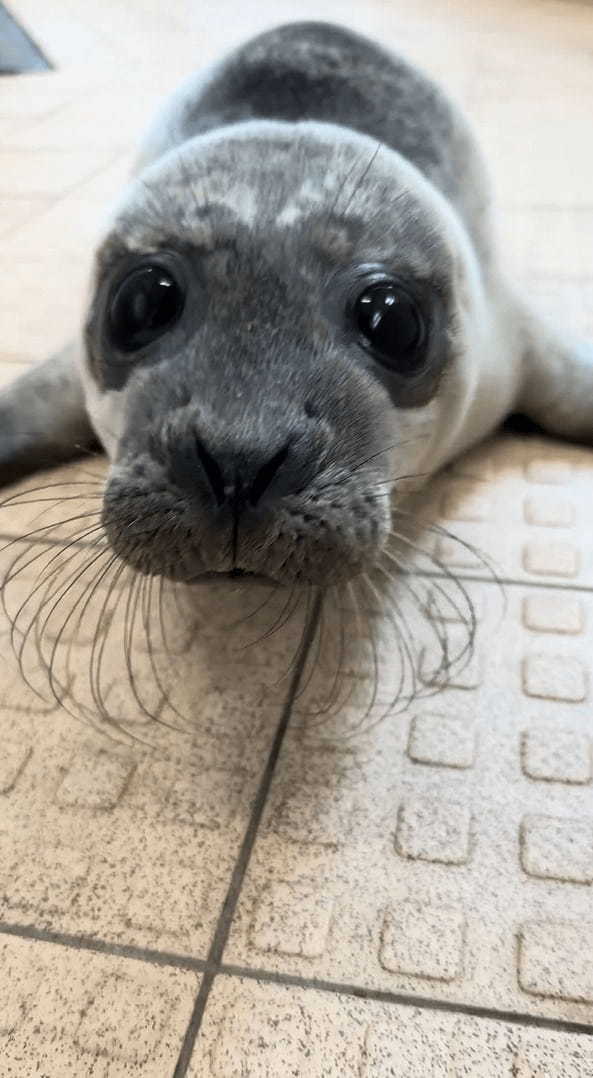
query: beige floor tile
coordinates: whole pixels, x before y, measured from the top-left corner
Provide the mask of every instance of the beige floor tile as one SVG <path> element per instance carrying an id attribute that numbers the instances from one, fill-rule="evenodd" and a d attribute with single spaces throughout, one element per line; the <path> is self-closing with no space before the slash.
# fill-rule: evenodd
<path id="1" fill-rule="evenodd" d="M 114 87 L 113 82 L 95 87 L 89 84 L 82 95 L 74 94 L 50 114 L 39 118 L 20 129 L 12 128 L 2 142 L 5 149 L 47 149 L 67 151 L 74 145 L 80 150 L 88 149 L 95 152 L 104 146 L 111 151 L 119 147 L 125 149 L 137 142 L 139 134 L 148 123 L 162 96 L 161 89 L 145 79 L 140 87 L 137 80 L 132 81 L 119 79 Z M 117 124 L 113 123 L 117 115 Z"/>
<path id="2" fill-rule="evenodd" d="M 66 253 L 60 248 L 78 246 L 77 237 L 70 232 L 67 237 L 58 237 L 55 241 L 59 246 L 54 249 L 40 247 L 40 257 L 34 260 L 22 260 L 17 243 L 15 248 L 17 257 L 9 259 L 10 271 L 5 278 L 5 286 L 0 294 L 0 362 L 40 362 L 63 347 L 80 328 L 82 299 L 86 294 L 89 268 L 88 257 Z M 14 234 L 5 241 L 7 247 L 18 233 Z"/>
<path id="3" fill-rule="evenodd" d="M 6 121 L 10 121 L 12 129 L 17 125 L 25 127 L 51 115 L 69 101 L 74 92 L 81 94 L 79 77 L 74 86 L 62 72 L 51 71 L 20 75 L 16 78 L 4 78 L 2 86 L 2 93 L 0 97 L 0 117 Z"/>
<path id="4" fill-rule="evenodd" d="M 526 1028 L 505 1022 L 358 999 L 351 996 L 301 987 L 288 987 L 220 975 L 210 998 L 188 1074 L 190 1078 L 238 1078 L 247 1073 L 253 1078 L 275 1078 L 279 1075 L 297 1075 L 301 1078 L 404 1078 L 447 1075 L 485 1078 L 582 1078 L 593 1065 L 593 1051 L 589 1037 Z"/>
<path id="5" fill-rule="evenodd" d="M 428 553 L 417 562 L 425 570 L 431 570 L 431 554 L 441 564 L 462 574 L 477 575 L 487 579 L 512 579 L 536 585 L 541 583 L 588 587 L 593 583 L 593 565 L 590 535 L 593 528 L 593 508 L 589 497 L 591 457 L 589 449 L 535 437 L 520 438 L 505 436 L 486 446 L 480 446 L 437 477 L 427 497 L 419 498 L 414 510 L 418 518 L 428 524 L 434 520 L 447 531 L 422 539 L 421 547 Z M 497 521 L 505 521 L 504 529 L 497 528 Z"/>
<path id="6" fill-rule="evenodd" d="M 196 973 L 159 967 L 150 963 L 4 935 L 0 936 L 0 967 L 3 989 L 0 1005 L 0 1046 L 2 1074 L 8 1078 L 43 1075 L 47 1078 L 81 1075 L 97 1078 L 120 1078 L 141 1075 L 145 1078 L 159 1078 L 173 1071 L 199 980 Z"/>
<path id="7" fill-rule="evenodd" d="M 0 198 L 0 236 L 5 237 L 11 232 L 24 225 L 34 218 L 44 213 L 51 206 L 51 201 L 43 198 L 36 199 L 32 198 L 21 198 L 12 197 L 8 198 Z"/>
<path id="8" fill-rule="evenodd" d="M 109 165 L 113 155 L 103 149 L 38 149 L 33 137 L 29 148 L 16 150 L 0 149 L 0 196 L 7 198 L 12 196 L 49 198 L 61 195 L 76 187 Z"/>
<path id="9" fill-rule="evenodd" d="M 1 626 L 0 721 L 5 748 L 0 770 L 2 804 L 0 921 L 33 923 L 55 930 L 206 957 L 289 682 L 286 672 L 300 640 L 299 615 L 293 619 L 294 630 L 283 637 L 281 651 L 274 637 L 255 648 L 249 645 L 270 628 L 283 610 L 266 608 L 259 618 L 247 617 L 267 597 L 267 588 L 246 600 L 232 589 L 213 604 L 206 588 L 189 597 L 173 589 L 161 598 L 145 588 L 129 591 L 126 578 L 106 570 L 110 556 L 88 546 L 61 553 L 56 545 L 43 548 L 11 544 L 2 553 L 4 619 Z"/>
<path id="10" fill-rule="evenodd" d="M 493 584 L 474 588 L 480 615 L 473 662 L 450 676 L 450 688 L 412 703 L 407 713 L 385 719 L 363 736 L 347 739 L 355 708 L 347 704 L 326 722 L 306 718 L 306 697 L 301 703 L 300 725 L 285 743 L 225 954 L 227 963 L 380 989 L 588 1022 L 593 1022 L 593 987 L 577 940 L 592 932 L 589 880 L 593 871 L 593 788 L 591 784 L 591 669 L 593 601 L 589 592 L 556 593 L 553 604 L 532 601 L 550 595 L 518 586 L 508 587 L 504 599 Z M 399 607 L 412 649 L 418 648 L 427 628 Z M 419 660 L 426 688 L 439 661 L 435 642 Z M 551 944 L 538 955 L 528 925 L 538 921 Z M 389 694 L 387 669 L 370 719 L 377 718 Z M 552 943 L 557 924 L 566 922 L 574 932 Z M 386 654 L 396 655 L 393 635 L 384 644 Z M 455 622 L 446 625 L 450 643 L 457 638 Z"/>

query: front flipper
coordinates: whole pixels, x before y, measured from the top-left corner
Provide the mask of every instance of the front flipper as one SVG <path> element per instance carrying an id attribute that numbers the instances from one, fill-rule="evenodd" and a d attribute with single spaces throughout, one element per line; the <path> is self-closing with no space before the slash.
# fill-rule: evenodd
<path id="1" fill-rule="evenodd" d="M 525 308 L 522 323 L 524 335 L 522 388 L 516 408 L 550 433 L 586 443 L 593 443 L 593 344 L 555 327 L 534 311 Z"/>
<path id="2" fill-rule="evenodd" d="M 74 347 L 69 347 L 38 365 L 33 367 L 0 391 L 0 487 L 37 471 L 76 457 L 97 443 L 87 415 Z"/>

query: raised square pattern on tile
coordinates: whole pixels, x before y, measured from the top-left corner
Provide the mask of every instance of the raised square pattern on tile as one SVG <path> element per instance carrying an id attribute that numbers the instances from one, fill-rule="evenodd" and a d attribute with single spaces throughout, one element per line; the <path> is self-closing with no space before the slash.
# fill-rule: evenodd
<path id="1" fill-rule="evenodd" d="M 525 499 L 524 508 L 524 516 L 527 523 L 535 526 L 546 527 L 570 527 L 574 521 L 574 507 L 572 503 L 556 494 L 539 493 L 535 495 L 531 495 Z"/>
<path id="2" fill-rule="evenodd" d="M 414 716 L 411 723 L 408 744 L 408 755 L 414 762 L 437 766 L 464 768 L 471 767 L 474 761 L 476 736 L 474 724 L 466 719 L 449 715 L 445 713 L 429 713 Z"/>
<path id="3" fill-rule="evenodd" d="M 456 481 L 447 488 L 442 499 L 442 511 L 445 518 L 450 520 L 469 521 L 487 521 L 491 513 L 491 489 L 487 484 Z"/>
<path id="4" fill-rule="evenodd" d="M 242 1078 L 245 1073 L 244 1061 L 249 1060 L 249 1070 L 254 1078 L 272 1078 L 276 1075 L 297 1076 L 304 1074 L 313 1078 L 323 1078 L 325 1062 L 312 1048 L 312 1020 L 306 997 L 300 999 L 300 1006 L 294 1007 L 289 994 L 272 990 L 262 996 L 255 985 L 258 1004 L 255 1010 L 243 994 L 217 1009 L 216 1028 L 210 1031 L 208 1058 L 198 1059 L 202 1054 L 199 1044 L 189 1074 L 193 1078 Z"/>
<path id="5" fill-rule="evenodd" d="M 525 774 L 532 779 L 573 784 L 585 784 L 591 781 L 593 774 L 593 765 L 590 736 L 579 730 L 567 728 L 555 729 L 552 725 L 531 725 L 522 735 L 521 744 L 522 767 Z"/>
<path id="6" fill-rule="evenodd" d="M 484 668 L 483 655 L 475 646 L 471 647 L 467 626 L 453 622 L 448 628 L 446 635 L 448 666 L 442 670 L 443 654 L 440 650 L 435 659 L 433 647 L 424 649 L 421 655 L 420 672 L 423 681 L 429 685 L 445 684 L 449 687 L 470 690 L 478 688 L 483 679 Z"/>
<path id="7" fill-rule="evenodd" d="M 472 1018 L 459 1019 L 452 1016 L 446 1022 L 436 1021 L 432 1012 L 426 1012 L 423 1017 L 414 1022 L 397 1013 L 371 1022 L 366 1033 L 360 1078 L 430 1078 L 514 1078 L 513 1061 L 513 1039 L 505 1028 L 479 1022 Z"/>
<path id="8" fill-rule="evenodd" d="M 571 479 L 572 469 L 570 461 L 562 458 L 544 457 L 538 457 L 526 462 L 525 473 L 527 480 L 534 483 L 551 484 L 565 484 Z"/>
<path id="9" fill-rule="evenodd" d="M 129 896 L 124 915 L 126 924 L 133 929 L 137 929 L 150 940 L 155 939 L 175 940 L 177 945 L 186 946 L 203 920 L 203 912 L 207 907 L 208 890 L 211 886 L 211 874 L 203 868 L 198 872 L 187 855 L 182 862 L 179 858 L 172 873 L 171 863 L 158 856 L 152 848 L 149 878 L 138 863 L 128 873 L 126 883 Z M 171 882 L 174 877 L 174 897 Z"/>
<path id="10" fill-rule="evenodd" d="M 379 956 L 381 964 L 386 970 L 410 975 L 448 982 L 455 980 L 462 972 L 465 928 L 463 911 L 407 901 L 396 905 L 386 911 L 383 923 Z"/>
<path id="11" fill-rule="evenodd" d="M 479 554 L 463 543 L 450 536 L 442 535 L 437 538 L 434 546 L 436 563 L 441 563 L 447 567 L 479 570 L 484 571 L 483 561 Z"/>
<path id="12" fill-rule="evenodd" d="M 540 1035 L 535 1042 L 532 1038 L 530 1044 L 525 1037 L 516 1056 L 512 1078 L 585 1078 L 593 1073 L 593 1048 L 589 1044 L 590 1038 L 576 1037 L 570 1034 L 554 1033 L 546 1035 Z"/>
<path id="13" fill-rule="evenodd" d="M 12 990 L 0 994 L 0 1047 L 2 1075 L 88 1075 L 94 1078 L 138 1078 L 142 1075 L 165 1075 L 173 1072 L 199 983 L 196 973 L 154 966 L 150 963 L 41 942 L 8 937 L 0 939 L 0 975 L 3 985 L 10 984 Z"/>
<path id="14" fill-rule="evenodd" d="M 559 542 L 551 543 L 532 540 L 525 545 L 523 552 L 523 568 L 532 575 L 561 577 L 568 579 L 573 579 L 578 575 L 580 567 L 580 557 L 579 552 L 571 543 Z"/>
<path id="15" fill-rule="evenodd" d="M 593 1003 L 593 923 L 570 921 L 533 921 L 523 925 L 520 934 L 519 965 L 519 984 L 524 991 L 544 997 L 551 997 L 566 1000 Z"/>
<path id="16" fill-rule="evenodd" d="M 271 830 L 285 839 L 295 842 L 334 848 L 338 847 L 347 841 L 351 832 L 351 824 L 355 807 L 355 792 L 347 788 L 323 791 L 323 795 L 313 787 L 303 784 L 287 795 L 277 808 L 270 823 Z"/>
<path id="17" fill-rule="evenodd" d="M 240 769 L 206 768 L 177 768 L 173 770 L 174 777 L 169 787 L 161 814 L 162 818 L 177 825 L 186 826 L 198 826 L 213 830 L 223 829 L 229 826 L 237 810 L 242 790 L 246 782 L 246 772 Z M 220 796 L 220 789 L 225 789 L 225 797 L 222 803 Z M 153 775 L 159 767 L 158 763 L 151 768 Z"/>
<path id="18" fill-rule="evenodd" d="M 586 671 L 580 660 L 570 656 L 541 654 L 526 657 L 523 663 L 523 690 L 529 696 L 567 702 L 579 702 L 585 700 L 588 688 Z"/>
<path id="19" fill-rule="evenodd" d="M 395 843 L 397 853 L 408 858 L 450 864 L 463 864 L 469 859 L 471 813 L 467 802 L 446 797 L 440 798 L 411 794 L 401 805 L 398 815 Z"/>
<path id="20" fill-rule="evenodd" d="M 134 1067 L 145 1067 L 162 1040 L 166 1038 L 174 1001 L 166 991 L 155 989 L 155 985 L 144 985 L 120 972 L 106 975 L 97 985 L 88 1008 L 82 1014 L 75 1036 L 75 1043 L 84 1051 L 96 1056 L 104 1056 Z M 159 1020 L 146 1023 L 146 1015 L 156 1011 Z"/>
<path id="21" fill-rule="evenodd" d="M 259 897 L 251 925 L 250 944 L 255 950 L 288 955 L 299 955 L 309 959 L 324 954 L 333 911 L 333 900 L 329 888 L 324 888 L 314 881 L 279 881 L 269 884 Z"/>
<path id="22" fill-rule="evenodd" d="M 453 597 L 444 593 L 442 588 L 438 585 L 428 591 L 425 607 L 428 617 L 437 622 L 467 623 L 471 610 L 476 623 L 480 622 L 485 616 L 485 596 L 483 592 L 473 592 L 469 597 L 469 602 L 457 596 Z"/>
<path id="23" fill-rule="evenodd" d="M 584 625 L 583 605 L 580 599 L 576 596 L 558 591 L 552 593 L 531 595 L 526 596 L 523 601 L 523 620 L 525 627 L 535 632 L 540 632 L 564 634 L 578 634 L 582 632 Z"/>
<path id="24" fill-rule="evenodd" d="M 558 818 L 550 816 L 528 816 L 521 823 L 521 860 L 525 872 L 535 877 L 587 884 L 593 882 L 593 819 L 580 819 Z"/>
<path id="25" fill-rule="evenodd" d="M 54 842 L 45 844 L 39 851 L 33 851 L 30 846 L 23 851 L 21 863 L 9 866 L 1 882 L 4 900 L 9 910 L 23 910 L 41 917 L 59 913 L 78 901 L 81 887 L 88 879 L 91 863 L 88 851 L 69 845 L 58 845 Z"/>
<path id="26" fill-rule="evenodd" d="M 81 749 L 72 761 L 56 793 L 56 801 L 63 806 L 108 810 L 114 808 L 122 795 L 135 767 L 132 762 L 105 750 L 92 751 Z"/>

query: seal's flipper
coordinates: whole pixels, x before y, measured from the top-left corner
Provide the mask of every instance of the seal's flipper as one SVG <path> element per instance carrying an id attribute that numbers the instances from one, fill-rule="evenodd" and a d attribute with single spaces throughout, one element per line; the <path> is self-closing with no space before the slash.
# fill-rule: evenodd
<path id="1" fill-rule="evenodd" d="M 518 409 L 549 433 L 588 443 L 593 443 L 593 343 L 562 331 L 533 309 L 526 308 L 520 325 L 524 333 L 523 366 Z"/>
<path id="2" fill-rule="evenodd" d="M 0 485 L 5 485 L 38 470 L 50 467 L 79 455 L 97 442 L 85 408 L 82 386 L 73 347 L 68 347 L 56 355 L 32 368 L 0 391 Z"/>

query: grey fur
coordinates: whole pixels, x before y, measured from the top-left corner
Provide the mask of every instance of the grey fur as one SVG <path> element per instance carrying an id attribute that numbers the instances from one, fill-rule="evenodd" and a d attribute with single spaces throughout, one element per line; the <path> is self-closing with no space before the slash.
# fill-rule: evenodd
<path id="1" fill-rule="evenodd" d="M 173 96 L 146 137 L 134 179 L 123 193 L 96 258 L 93 292 L 77 366 L 65 360 L 40 368 L 0 396 L 6 434 L 0 445 L 0 478 L 6 481 L 21 472 L 62 458 L 95 431 L 112 459 L 103 508 L 106 531 L 115 550 L 141 571 L 191 580 L 205 573 L 243 570 L 284 582 L 322 583 L 354 576 L 378 559 L 391 529 L 391 499 L 398 496 L 398 476 L 425 476 L 490 431 L 518 405 L 556 432 L 589 439 L 593 431 L 593 353 L 589 345 L 566 346 L 562 335 L 545 330 L 504 279 L 490 236 L 487 187 L 480 157 L 463 119 L 426 76 L 366 40 L 337 27 L 308 23 L 276 29 L 248 43 L 210 71 L 190 80 Z M 387 371 L 363 350 L 346 315 L 353 289 L 375 267 L 384 268 L 416 292 L 430 313 L 431 344 L 424 372 L 407 380 Z M 172 260 L 188 287 L 184 313 L 177 327 L 131 360 L 115 351 L 105 327 L 114 286 L 144 255 L 156 252 Z"/>

